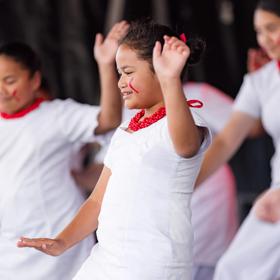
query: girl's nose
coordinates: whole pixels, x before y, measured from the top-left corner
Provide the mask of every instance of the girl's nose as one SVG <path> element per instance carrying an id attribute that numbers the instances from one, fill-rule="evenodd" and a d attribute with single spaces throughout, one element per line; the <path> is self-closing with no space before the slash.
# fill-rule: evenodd
<path id="1" fill-rule="evenodd" d="M 120 78 L 118 82 L 118 87 L 121 89 L 125 88 L 127 85 L 127 84 L 124 78 L 120 77 Z"/>

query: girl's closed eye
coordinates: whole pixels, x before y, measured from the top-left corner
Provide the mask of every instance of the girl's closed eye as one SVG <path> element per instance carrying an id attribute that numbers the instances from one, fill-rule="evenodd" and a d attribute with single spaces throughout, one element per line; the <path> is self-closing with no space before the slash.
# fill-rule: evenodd
<path id="1" fill-rule="evenodd" d="M 270 24 L 272 25 L 268 25 L 266 28 L 268 32 L 273 32 L 279 30 L 279 28 L 280 26 L 275 24 Z"/>
<path id="2" fill-rule="evenodd" d="M 133 71 L 119 71 L 118 69 L 117 73 L 118 71 L 118 76 L 120 76 L 124 75 L 128 76 L 134 73 Z"/>
<path id="3" fill-rule="evenodd" d="M 4 79 L 5 83 L 8 85 L 14 84 L 16 82 L 16 78 L 14 77 L 6 77 L 8 78 Z"/>

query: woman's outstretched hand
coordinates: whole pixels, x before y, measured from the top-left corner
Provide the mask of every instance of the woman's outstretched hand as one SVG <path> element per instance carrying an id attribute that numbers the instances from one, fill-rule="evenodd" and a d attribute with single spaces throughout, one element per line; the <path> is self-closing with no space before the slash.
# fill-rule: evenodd
<path id="1" fill-rule="evenodd" d="M 123 21 L 116 23 L 109 32 L 105 39 L 104 38 L 102 34 L 98 33 L 96 36 L 94 47 L 94 56 L 98 64 L 110 64 L 115 62 L 115 57 L 118 47 L 118 43 L 127 33 L 129 26 L 129 25 L 126 21 Z"/>
<path id="2" fill-rule="evenodd" d="M 262 194 L 259 199 L 255 202 L 254 209 L 255 215 L 260 219 L 267 222 L 274 223 L 280 221 L 280 188 L 271 188 Z"/>
<path id="3" fill-rule="evenodd" d="M 17 246 L 21 248 L 26 247 L 33 248 L 38 250 L 44 253 L 52 256 L 56 256 L 60 255 L 66 250 L 66 246 L 64 242 L 62 240 L 56 239 L 38 238 L 28 239 L 30 238 L 21 237 L 19 241 L 17 242 Z"/>
<path id="4" fill-rule="evenodd" d="M 171 37 L 164 35 L 164 44 L 162 48 L 160 42 L 156 42 L 153 52 L 153 65 L 158 77 L 169 78 L 180 78 L 181 73 L 183 69 L 190 54 L 190 50 L 186 43 L 179 39 L 175 37 Z"/>

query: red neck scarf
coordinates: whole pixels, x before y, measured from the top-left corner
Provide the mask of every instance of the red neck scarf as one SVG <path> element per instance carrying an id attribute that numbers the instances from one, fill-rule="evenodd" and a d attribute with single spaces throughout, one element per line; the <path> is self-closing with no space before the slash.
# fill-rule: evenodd
<path id="1" fill-rule="evenodd" d="M 278 69 L 280 72 L 280 60 L 277 61 Z"/>
<path id="2" fill-rule="evenodd" d="M 0 112 L 1 119 L 2 118 L 7 119 L 11 119 L 20 118 L 26 115 L 39 107 L 39 105 L 46 99 L 42 98 L 37 98 L 31 105 L 27 107 L 16 113 L 11 114 L 3 113 L 5 112 Z"/>

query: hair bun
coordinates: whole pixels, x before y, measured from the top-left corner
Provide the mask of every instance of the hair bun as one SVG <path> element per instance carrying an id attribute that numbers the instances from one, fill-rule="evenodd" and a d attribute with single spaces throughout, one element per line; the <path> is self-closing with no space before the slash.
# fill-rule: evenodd
<path id="1" fill-rule="evenodd" d="M 198 63 L 203 55 L 206 48 L 206 42 L 203 40 L 199 38 L 190 38 L 192 39 L 188 39 L 187 44 L 190 49 L 190 55 L 188 60 L 188 64 L 191 65 Z"/>

